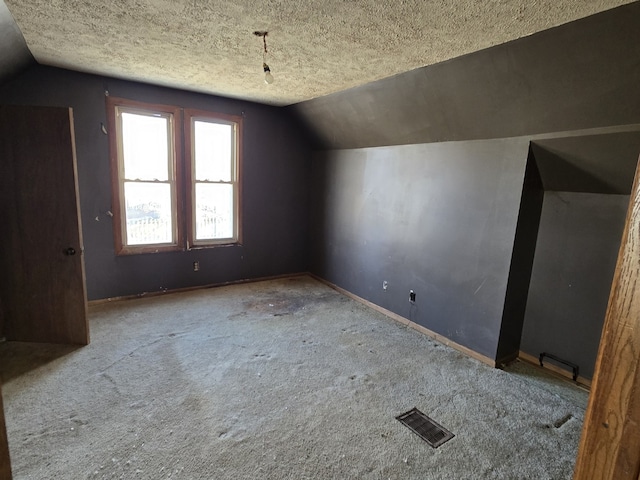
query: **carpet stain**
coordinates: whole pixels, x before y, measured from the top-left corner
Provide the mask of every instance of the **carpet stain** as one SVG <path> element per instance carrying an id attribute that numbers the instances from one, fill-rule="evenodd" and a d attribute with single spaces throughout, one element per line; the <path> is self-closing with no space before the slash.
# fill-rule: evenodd
<path id="1" fill-rule="evenodd" d="M 244 309 L 247 311 L 258 314 L 265 314 L 273 316 L 281 316 L 292 315 L 303 309 L 308 302 L 307 299 L 294 296 L 275 296 L 271 297 L 247 300 L 243 302 Z"/>
<path id="2" fill-rule="evenodd" d="M 68 353 L 45 346 L 0 345 L 0 375 L 11 380 L 2 383 L 15 478 L 68 479 L 90 478 L 251 480 L 256 479 L 351 478 L 421 480 L 425 478 L 456 480 L 468 478 L 570 480 L 585 409 L 526 377 L 497 370 L 458 354 L 307 277 L 296 281 L 278 280 L 217 288 L 106 305 L 91 309 L 92 344 Z M 461 437 L 436 454 L 415 435 L 409 435 L 392 416 L 412 405 L 432 413 Z"/>

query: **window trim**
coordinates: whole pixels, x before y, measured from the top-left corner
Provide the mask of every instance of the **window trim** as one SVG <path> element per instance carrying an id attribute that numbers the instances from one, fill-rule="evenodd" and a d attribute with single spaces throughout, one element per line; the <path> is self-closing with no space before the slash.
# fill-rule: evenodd
<path id="1" fill-rule="evenodd" d="M 194 249 L 228 245 L 242 244 L 242 207 L 241 202 L 242 196 L 241 192 L 242 152 L 242 117 L 196 109 L 188 109 L 184 110 L 184 121 L 185 155 L 184 159 L 185 169 L 185 185 L 186 199 L 185 204 L 186 233 L 188 249 Z M 194 139 L 193 122 L 198 120 L 209 121 L 218 121 L 225 124 L 230 124 L 234 126 L 234 161 L 231 184 L 234 185 L 234 215 L 233 238 L 228 238 L 217 240 L 196 240 L 195 223 L 195 183 L 194 178 L 195 162 L 193 145 L 195 144 Z"/>
<path id="2" fill-rule="evenodd" d="M 243 128 L 241 116 L 196 109 L 183 109 L 177 106 L 141 102 L 124 98 L 107 96 L 106 101 L 109 150 L 111 173 L 112 208 L 115 251 L 116 255 L 130 255 L 233 246 L 242 244 L 242 182 L 242 164 Z M 117 117 L 117 112 L 125 110 L 133 113 L 137 110 L 142 113 L 154 112 L 172 115 L 173 121 L 171 127 L 172 137 L 171 159 L 174 176 L 174 219 L 175 243 L 132 245 L 125 245 L 125 230 L 123 174 L 122 154 L 119 140 L 121 125 Z M 195 241 L 195 235 L 193 213 L 195 189 L 192 189 L 192 171 L 193 167 L 191 126 L 193 119 L 220 120 L 225 123 L 235 124 L 235 143 L 234 238 L 230 239 Z"/>

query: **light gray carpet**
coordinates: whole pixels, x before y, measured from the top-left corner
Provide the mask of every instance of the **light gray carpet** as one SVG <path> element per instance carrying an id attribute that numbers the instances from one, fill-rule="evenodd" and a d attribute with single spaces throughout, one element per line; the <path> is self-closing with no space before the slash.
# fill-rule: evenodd
<path id="1" fill-rule="evenodd" d="M 569 402 L 578 406 L 583 410 L 587 409 L 589 394 L 586 388 L 564 378 L 557 374 L 553 373 L 536 365 L 532 365 L 519 359 L 506 366 L 505 370 L 511 374 L 515 375 L 535 384 L 536 386 L 546 390 L 551 394 L 560 396 Z M 567 374 L 572 373 L 567 370 Z"/>
<path id="2" fill-rule="evenodd" d="M 12 343 L 0 345 L 0 361 L 11 454 L 16 479 L 174 479 L 538 479 L 571 478 L 585 406 L 521 374 L 512 374 L 485 366 L 415 332 L 309 278 L 298 277 L 101 305 L 90 310 L 92 344 L 80 349 Z M 453 432 L 456 437 L 435 450 L 394 418 L 415 406 Z"/>

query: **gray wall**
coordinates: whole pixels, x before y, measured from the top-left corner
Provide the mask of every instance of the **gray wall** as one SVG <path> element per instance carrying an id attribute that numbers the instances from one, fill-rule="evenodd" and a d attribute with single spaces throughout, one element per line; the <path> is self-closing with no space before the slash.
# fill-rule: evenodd
<path id="1" fill-rule="evenodd" d="M 634 131 L 593 135 L 586 135 L 547 139 L 538 139 L 533 142 L 532 148 L 543 182 L 545 190 L 593 193 L 604 193 L 629 195 L 631 191 L 634 175 L 640 154 L 640 128 L 634 127 Z"/>
<path id="2" fill-rule="evenodd" d="M 435 65 L 418 69 L 352 89 L 305 102 L 289 107 L 315 133 L 317 147 L 335 149 L 506 137 L 636 123 L 640 123 L 640 28 L 640 2 L 635 2 L 511 42 Z"/>
<path id="3" fill-rule="evenodd" d="M 579 365 L 583 376 L 592 378 L 609 294 L 629 200 L 628 195 L 607 195 L 603 194 L 549 191 L 545 193 L 521 343 L 521 350 L 535 356 L 543 352 L 552 353 Z"/>
<path id="4" fill-rule="evenodd" d="M 511 259 L 505 300 L 496 359 L 496 364 L 503 364 L 515 359 L 519 355 L 522 332 L 533 263 L 544 194 L 542 180 L 531 147 L 527 159 L 523 187 Z"/>
<path id="5" fill-rule="evenodd" d="M 240 101 L 71 72 L 66 70 L 36 66 L 0 87 L 0 102 L 8 104 L 29 104 L 47 106 L 71 106 L 74 111 L 81 212 L 82 216 L 88 293 L 89 299 L 96 299 L 290 273 L 307 271 L 308 247 L 308 192 L 310 165 L 308 143 L 295 124 L 282 109 Z M 243 155 L 243 245 L 179 252 L 115 257 L 112 220 L 105 212 L 112 210 L 108 137 L 101 132 L 101 123 L 106 124 L 105 89 L 112 95 L 141 101 L 204 109 L 244 116 Z M 193 272 L 192 263 L 197 260 L 200 264 L 200 272 Z"/>
<path id="6" fill-rule="evenodd" d="M 313 163 L 312 230 L 311 270 L 325 279 L 492 359 L 496 354 L 529 143 L 526 139 L 511 139 L 430 144 L 321 152 L 317 153 Z M 416 304 L 412 307 L 408 300 L 410 288 L 417 292 Z M 388 281 L 388 290 L 381 288 L 384 280 Z"/>
<path id="7" fill-rule="evenodd" d="M 313 135 L 318 152 L 313 163 L 312 272 L 495 360 L 512 357 L 519 348 L 536 240 L 542 190 L 522 191 L 529 140 L 535 140 L 541 175 L 555 185 L 558 171 L 576 187 L 611 193 L 626 190 L 640 150 L 636 133 L 626 135 L 624 125 L 640 124 L 640 28 L 640 1 L 508 43 L 307 102 L 287 107 Z M 410 287 L 418 293 L 416 307 L 410 310 L 407 298 Z M 605 131 L 616 132 L 614 145 L 602 143 Z M 621 149 L 636 154 L 619 162 Z M 380 284 L 388 279 L 390 289 L 384 293 Z M 583 138 L 555 140 L 576 134 Z M 600 284 L 599 296 L 609 288 Z"/>

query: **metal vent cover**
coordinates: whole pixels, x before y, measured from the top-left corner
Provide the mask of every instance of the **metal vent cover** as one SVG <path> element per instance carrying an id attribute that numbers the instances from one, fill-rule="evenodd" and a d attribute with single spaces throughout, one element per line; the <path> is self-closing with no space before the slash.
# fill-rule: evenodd
<path id="1" fill-rule="evenodd" d="M 436 448 L 443 444 L 455 436 L 455 435 L 424 414 L 415 407 L 409 411 L 398 416 L 395 418 L 398 420 L 427 442 L 431 447 Z"/>

